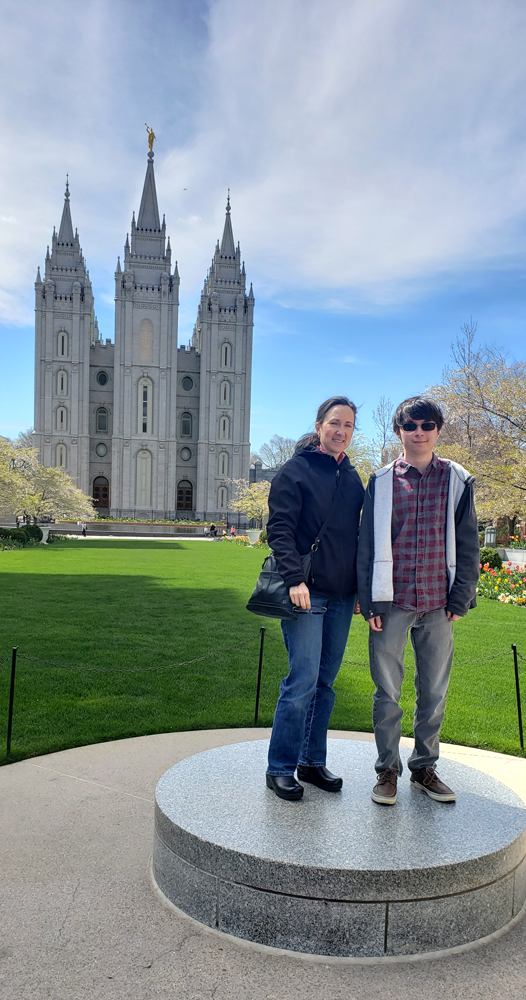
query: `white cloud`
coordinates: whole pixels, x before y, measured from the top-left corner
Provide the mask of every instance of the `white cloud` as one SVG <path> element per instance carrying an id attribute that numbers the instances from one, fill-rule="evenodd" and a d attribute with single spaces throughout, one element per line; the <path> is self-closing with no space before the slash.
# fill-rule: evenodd
<path id="1" fill-rule="evenodd" d="M 0 314 L 7 322 L 32 322 L 31 284 L 54 225 L 59 223 L 65 172 L 70 174 L 73 214 L 100 301 L 112 299 L 115 260 L 122 247 L 133 208 L 138 209 L 146 156 L 145 120 L 155 127 L 157 190 L 180 268 L 185 316 L 195 313 L 197 295 L 223 224 L 226 187 L 232 188 L 233 222 L 256 294 L 298 307 L 362 311 L 413 298 L 437 281 L 506 256 L 511 263 L 522 248 L 520 226 L 526 207 L 526 156 L 523 119 L 525 7 L 517 0 L 482 5 L 478 0 L 444 0 L 439 4 L 417 4 L 412 0 L 310 0 L 212 1 L 188 0 L 92 0 L 81 7 L 59 0 L 49 8 L 31 0 L 4 6 L 1 49 L 0 90 L 4 96 L 0 142 Z"/>

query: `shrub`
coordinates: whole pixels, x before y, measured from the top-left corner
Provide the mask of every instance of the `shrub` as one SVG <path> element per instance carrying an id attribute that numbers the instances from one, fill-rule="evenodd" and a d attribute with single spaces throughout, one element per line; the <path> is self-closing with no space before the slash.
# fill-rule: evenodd
<path id="1" fill-rule="evenodd" d="M 28 533 L 29 537 L 37 542 L 42 541 L 43 535 L 41 528 L 37 525 L 26 525 L 24 530 Z"/>
<path id="2" fill-rule="evenodd" d="M 263 543 L 267 543 L 267 530 L 265 527 L 260 533 L 259 537 L 259 541 Z"/>
<path id="3" fill-rule="evenodd" d="M 502 559 L 496 550 L 489 547 L 481 548 L 480 557 L 480 562 L 482 566 L 489 565 L 490 568 L 495 569 L 500 569 L 502 566 Z"/>

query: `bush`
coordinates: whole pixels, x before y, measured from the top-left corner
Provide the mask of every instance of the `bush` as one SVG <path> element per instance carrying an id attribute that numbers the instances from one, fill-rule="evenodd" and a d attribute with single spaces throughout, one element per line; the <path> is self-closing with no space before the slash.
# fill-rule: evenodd
<path id="1" fill-rule="evenodd" d="M 482 566 L 487 564 L 492 569 L 501 569 L 502 565 L 502 559 L 496 550 L 489 547 L 481 548 L 480 557 L 480 562 Z"/>
<path id="2" fill-rule="evenodd" d="M 30 536 L 26 528 L 0 528 L 0 538 L 10 539 L 23 545 L 30 541 Z"/>
<path id="3" fill-rule="evenodd" d="M 259 537 L 259 541 L 263 543 L 267 543 L 267 530 L 265 527 L 260 533 Z"/>
<path id="4" fill-rule="evenodd" d="M 30 538 L 37 542 L 42 541 L 43 535 L 41 528 L 37 525 L 26 525 L 24 530 L 26 531 Z"/>

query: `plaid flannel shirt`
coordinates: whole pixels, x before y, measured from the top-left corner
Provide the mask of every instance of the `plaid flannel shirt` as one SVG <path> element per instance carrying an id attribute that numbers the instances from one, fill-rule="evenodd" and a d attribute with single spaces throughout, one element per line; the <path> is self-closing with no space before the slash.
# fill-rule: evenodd
<path id="1" fill-rule="evenodd" d="M 400 456 L 394 464 L 393 487 L 392 536 L 394 596 L 393 604 L 403 609 L 423 613 L 446 607 L 448 595 L 448 578 L 445 553 L 446 516 L 450 471 L 449 462 L 434 456 L 423 476 Z"/>

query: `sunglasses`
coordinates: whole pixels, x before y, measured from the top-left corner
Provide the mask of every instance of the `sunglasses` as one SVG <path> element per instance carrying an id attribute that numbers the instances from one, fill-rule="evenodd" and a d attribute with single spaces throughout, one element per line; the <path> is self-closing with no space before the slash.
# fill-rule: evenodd
<path id="1" fill-rule="evenodd" d="M 407 432 L 413 432 L 418 429 L 418 425 L 413 421 L 408 421 L 401 425 L 402 429 Z M 426 421 L 421 423 L 421 430 L 428 432 L 433 431 L 436 427 L 436 423 L 433 421 Z"/>

